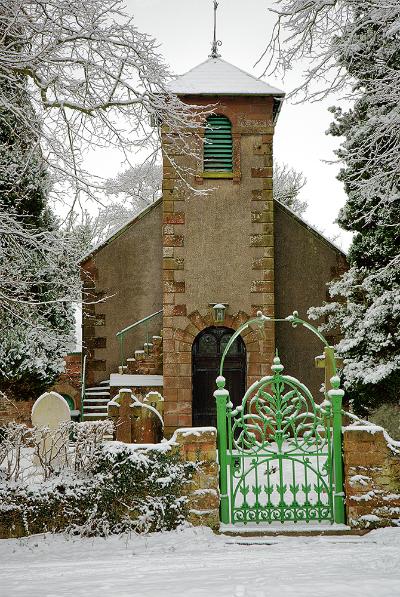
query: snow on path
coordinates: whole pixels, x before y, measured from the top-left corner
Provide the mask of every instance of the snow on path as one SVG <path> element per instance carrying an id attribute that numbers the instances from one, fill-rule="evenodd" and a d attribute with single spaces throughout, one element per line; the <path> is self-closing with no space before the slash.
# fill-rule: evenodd
<path id="1" fill-rule="evenodd" d="M 206 527 L 147 536 L 113 537 L 106 539 L 73 539 L 62 536 L 40 535 L 21 540 L 0 540 L 0 597 L 60 597 L 67 596 L 82 597 L 271 597 L 331 597 L 339 595 L 355 597 L 396 597 L 400 595 L 400 529 L 386 529 L 372 532 L 364 537 L 271 537 L 263 539 L 246 539 L 215 536 Z"/>

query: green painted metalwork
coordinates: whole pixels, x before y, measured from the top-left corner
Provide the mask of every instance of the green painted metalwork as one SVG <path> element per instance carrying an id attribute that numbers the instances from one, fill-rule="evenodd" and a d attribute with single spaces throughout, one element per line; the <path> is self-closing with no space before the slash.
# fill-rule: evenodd
<path id="1" fill-rule="evenodd" d="M 340 380 L 338 376 L 333 376 L 331 379 L 332 389 L 327 393 L 332 404 L 333 416 L 333 448 L 335 456 L 334 463 L 335 494 L 334 498 L 335 518 L 335 522 L 340 523 L 345 523 L 344 495 L 343 488 L 343 471 L 342 448 L 342 402 L 344 394 L 343 390 L 339 388 Z"/>
<path id="2" fill-rule="evenodd" d="M 82 362 L 81 384 L 81 401 L 80 418 L 82 422 L 83 420 L 83 408 L 85 395 L 86 377 L 86 370 L 87 356 L 86 353 L 83 357 Z"/>
<path id="3" fill-rule="evenodd" d="M 126 335 L 141 326 L 145 326 L 145 345 L 147 346 L 150 342 L 148 324 L 156 317 L 163 313 L 162 309 L 136 322 L 117 332 L 116 336 L 119 342 L 120 352 L 120 365 L 123 366 L 125 361 L 125 341 Z"/>
<path id="4" fill-rule="evenodd" d="M 257 317 L 244 324 L 233 335 L 227 345 L 222 358 L 215 396 L 217 403 L 218 446 L 220 467 L 221 511 L 221 521 L 234 523 L 312 522 L 310 521 L 344 523 L 344 505 L 341 436 L 341 404 L 344 392 L 340 388 L 333 355 L 332 369 L 335 374 L 331 379 L 332 389 L 327 392 L 325 401 L 320 405 L 316 404 L 308 388 L 296 379 L 283 373 L 284 368 L 277 354 L 272 365 L 272 375 L 263 377 L 247 390 L 239 407 L 233 409 L 223 375 L 223 366 L 226 355 L 240 333 L 249 326 L 258 326 L 261 330 L 269 320 L 290 323 L 294 326 L 302 325 L 317 335 L 324 345 L 328 346 L 326 339 L 310 323 L 301 320 L 295 312 L 285 319 L 272 319 L 258 313 Z"/>
<path id="5" fill-rule="evenodd" d="M 226 432 L 227 428 L 227 419 L 226 415 L 227 401 L 229 398 L 229 392 L 224 388 L 225 380 L 222 378 L 218 378 L 217 382 L 218 388 L 214 393 L 217 405 L 217 424 L 219 432 L 218 435 L 218 445 L 220 476 L 220 508 L 221 522 L 225 523 L 229 523 L 229 507 L 228 484 L 228 469 L 227 446 L 227 436 Z"/>
<path id="6" fill-rule="evenodd" d="M 205 128 L 204 141 L 204 171 L 223 172 L 232 172 L 233 166 L 233 154 L 232 131 L 232 126 L 230 121 L 227 117 L 220 115 L 212 115 L 207 118 L 207 124 Z"/>

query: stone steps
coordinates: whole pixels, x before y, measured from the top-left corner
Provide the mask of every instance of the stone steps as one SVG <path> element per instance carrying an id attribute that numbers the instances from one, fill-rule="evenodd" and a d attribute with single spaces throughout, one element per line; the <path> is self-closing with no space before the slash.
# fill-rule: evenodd
<path id="1" fill-rule="evenodd" d="M 87 387 L 87 392 L 88 390 L 93 391 L 105 391 L 105 385 L 99 385 L 101 386 L 96 386 L 88 388 Z M 109 384 L 109 382 L 107 380 L 105 383 Z M 103 383 L 102 381 L 101 383 Z"/>
<path id="2" fill-rule="evenodd" d="M 119 376 L 154 376 L 158 379 L 156 385 L 159 385 L 158 380 L 162 374 L 162 336 L 154 335 L 149 342 L 145 342 L 142 349 L 136 350 L 133 358 L 127 359 L 127 365 L 119 368 Z M 86 388 L 83 403 L 83 420 L 103 420 L 107 415 L 107 405 L 111 398 L 110 389 L 110 380 L 104 380 L 95 386 Z"/>
<path id="3" fill-rule="evenodd" d="M 309 524 L 298 524 L 300 525 L 286 523 L 279 526 L 275 525 L 268 526 L 264 525 L 257 526 L 253 526 L 247 529 L 243 528 L 234 528 L 237 526 L 220 524 L 219 534 L 232 538 L 233 542 L 238 542 L 245 544 L 252 544 L 263 538 L 284 536 L 291 537 L 306 536 L 310 537 L 317 536 L 361 536 L 370 531 L 363 529 L 353 529 L 343 524 L 324 524 Z"/>
<path id="4" fill-rule="evenodd" d="M 109 380 L 102 381 L 96 386 L 86 388 L 83 403 L 83 421 L 88 421 L 103 420 L 107 415 L 107 405 L 110 399 L 110 385 Z"/>
<path id="5" fill-rule="evenodd" d="M 156 335 L 152 337 L 152 342 L 145 342 L 142 349 L 135 350 L 134 357 L 127 359 L 126 364 L 127 363 L 126 367 L 120 367 L 120 374 L 154 375 L 158 375 L 162 374 L 162 337 Z"/>

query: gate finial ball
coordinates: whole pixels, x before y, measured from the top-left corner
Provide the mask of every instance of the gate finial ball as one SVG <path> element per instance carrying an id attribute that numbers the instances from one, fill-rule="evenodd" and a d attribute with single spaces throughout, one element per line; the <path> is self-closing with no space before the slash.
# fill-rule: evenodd
<path id="1" fill-rule="evenodd" d="M 217 387 L 220 389 L 226 388 L 225 387 L 225 381 L 226 381 L 224 377 L 222 376 L 218 376 L 216 380 Z"/>
<path id="2" fill-rule="evenodd" d="M 276 355 L 273 360 L 273 365 L 271 366 L 271 370 L 275 373 L 280 373 L 284 368 L 284 367 L 281 363 L 280 359 L 278 355 Z"/>

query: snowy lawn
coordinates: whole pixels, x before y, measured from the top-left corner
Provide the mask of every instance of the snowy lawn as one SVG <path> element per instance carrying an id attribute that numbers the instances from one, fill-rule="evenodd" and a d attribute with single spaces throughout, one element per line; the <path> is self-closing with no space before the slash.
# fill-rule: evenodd
<path id="1" fill-rule="evenodd" d="M 0 540 L 0 597 L 57 597 L 61 596 L 110 597 L 221 597 L 329 597 L 338 595 L 356 597 L 395 597 L 400 595 L 400 529 L 387 529 L 374 531 L 363 537 L 274 537 L 259 539 L 231 538 L 213 535 L 209 529 L 199 528 L 145 536 L 84 539 L 69 539 L 61 535 L 40 535 L 21 540 Z"/>

